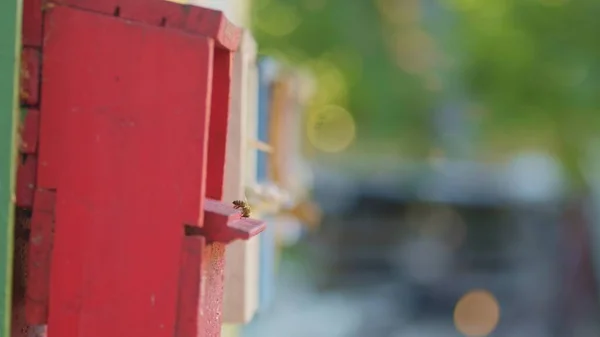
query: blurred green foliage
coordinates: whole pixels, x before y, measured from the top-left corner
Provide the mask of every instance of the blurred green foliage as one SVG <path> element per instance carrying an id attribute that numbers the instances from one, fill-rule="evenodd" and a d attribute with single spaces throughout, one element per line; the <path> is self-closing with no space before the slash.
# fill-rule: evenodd
<path id="1" fill-rule="evenodd" d="M 583 148 L 587 145 L 600 125 L 600 98 L 596 92 L 600 78 L 600 68 L 597 61 L 600 56 L 600 46 L 595 35 L 600 29 L 600 23 L 594 15 L 600 11 L 600 2 L 592 0 L 495 0 L 484 1 L 463 0 L 447 0 L 446 5 L 453 9 L 459 19 L 456 32 L 460 39 L 460 48 L 463 52 L 464 60 L 461 71 L 471 97 L 485 104 L 488 113 L 482 126 L 485 133 L 499 140 L 508 139 L 520 146 L 534 145 L 547 148 L 560 156 L 571 173 L 578 177 L 580 172 L 578 165 Z"/>
<path id="2" fill-rule="evenodd" d="M 574 176 L 578 175 L 581 150 L 592 138 L 600 125 L 600 95 L 596 92 L 600 81 L 600 45 L 595 34 L 600 31 L 600 21 L 595 17 L 600 11 L 600 0 L 445 0 L 429 1 L 407 0 L 354 1 L 342 0 L 253 0 L 253 31 L 263 53 L 281 57 L 291 63 L 315 70 L 320 88 L 314 104 L 335 103 L 346 107 L 355 116 L 359 141 L 388 140 L 416 156 L 428 155 L 431 145 L 431 118 L 433 109 L 456 98 L 465 101 L 469 116 L 477 119 L 480 137 L 472 140 L 481 143 L 481 153 L 509 153 L 522 148 L 543 148 L 561 157 Z"/>
<path id="3" fill-rule="evenodd" d="M 253 0 L 252 14 L 253 22 L 253 32 L 263 54 L 271 55 L 296 65 L 306 67 L 314 72 L 319 86 L 313 105 L 337 104 L 347 108 L 353 115 L 357 124 L 358 140 L 371 141 L 398 139 L 398 147 L 418 138 L 417 146 L 411 145 L 412 153 L 421 154 L 428 149 L 427 135 L 423 133 L 423 126 L 427 125 L 432 101 L 422 89 L 422 84 L 419 79 L 403 72 L 397 65 L 386 43 L 386 33 L 375 1 L 321 0 Z"/>

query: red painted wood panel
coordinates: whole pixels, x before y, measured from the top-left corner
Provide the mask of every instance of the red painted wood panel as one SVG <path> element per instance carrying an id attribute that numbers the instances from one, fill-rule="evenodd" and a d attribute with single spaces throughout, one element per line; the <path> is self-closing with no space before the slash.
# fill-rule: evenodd
<path id="1" fill-rule="evenodd" d="M 27 156 L 21 157 L 17 169 L 16 192 L 16 204 L 18 207 L 29 208 L 33 206 L 35 190 L 36 177 L 37 163 L 37 159 L 35 155 L 25 155 Z"/>
<path id="2" fill-rule="evenodd" d="M 22 43 L 24 46 L 37 47 L 41 47 L 42 43 L 42 0 L 23 0 L 23 10 L 22 33 Z"/>
<path id="3" fill-rule="evenodd" d="M 204 226 L 201 232 L 206 238 L 207 242 L 217 242 L 226 244 L 236 240 L 246 240 L 261 233 L 265 228 L 265 223 L 259 220 L 248 218 L 242 218 L 239 210 L 232 208 L 231 203 L 227 202 L 220 202 L 214 199 L 206 198 L 205 203 Z"/>
<path id="4" fill-rule="evenodd" d="M 26 154 L 33 154 L 37 152 L 38 139 L 39 131 L 39 111 L 35 109 L 27 109 L 26 113 L 20 132 L 21 139 L 20 146 L 20 152 Z"/>
<path id="5" fill-rule="evenodd" d="M 181 254 L 183 242 L 183 224 L 199 224 L 202 219 L 206 159 L 212 61 L 212 40 L 168 29 L 123 21 L 118 18 L 58 6 L 47 12 L 45 28 L 43 108 L 41 116 L 39 186 L 57 189 L 56 223 L 50 291 L 49 337 L 121 337 L 172 336 L 175 329 Z"/>
<path id="6" fill-rule="evenodd" d="M 48 308 L 51 262 L 54 228 L 55 191 L 37 190 L 30 228 L 30 232 L 28 262 L 27 272 L 28 276 L 25 310 L 26 318 L 28 324 L 37 325 L 47 324 L 48 320 Z"/>
<path id="7" fill-rule="evenodd" d="M 22 104 L 31 105 L 29 106 L 37 105 L 39 101 L 39 91 L 40 69 L 40 53 L 37 49 L 26 47 L 22 49 L 21 60 L 20 85 L 20 99 Z"/>
<path id="8" fill-rule="evenodd" d="M 205 238 L 201 236 L 186 236 L 183 245 L 179 294 L 178 319 L 175 337 L 220 337 L 222 322 L 222 308 L 224 280 L 223 281 L 225 244 L 216 242 L 208 244 L 205 243 Z"/>
<path id="9" fill-rule="evenodd" d="M 203 282 L 202 287 L 207 290 L 204 291 L 201 304 L 203 313 L 201 326 L 204 328 L 204 334 L 198 335 L 204 337 L 219 337 L 222 325 L 222 316 L 224 277 L 225 255 L 225 244 L 215 242 L 206 245 L 203 256 L 205 268 L 203 270 Z"/>
<path id="10" fill-rule="evenodd" d="M 202 283 L 202 272 L 206 267 L 203 263 L 203 255 L 205 248 L 205 239 L 201 236 L 186 236 L 183 243 L 180 267 L 180 272 L 177 325 L 175 333 L 175 337 L 197 337 L 201 336 L 204 329 L 201 318 L 203 314 L 201 307 L 201 290 L 206 288 L 197 286 Z"/>
<path id="11" fill-rule="evenodd" d="M 129 20 L 147 23 L 151 25 L 170 27 L 205 36 L 214 40 L 217 46 L 230 50 L 237 49 L 241 40 L 242 30 L 228 21 L 222 12 L 206 8 L 188 5 L 183 5 L 162 0 L 55 0 L 56 3 L 123 18 Z"/>
<path id="12" fill-rule="evenodd" d="M 223 193 L 223 187 L 225 168 L 225 162 L 227 138 L 227 130 L 229 118 L 229 111 L 231 88 L 233 53 L 227 50 L 220 49 L 216 49 L 214 57 L 214 73 L 212 85 L 211 112 L 210 119 L 209 142 L 209 150 L 208 154 L 210 161 L 208 165 L 207 178 L 207 184 L 206 197 L 214 199 L 221 200 Z"/>

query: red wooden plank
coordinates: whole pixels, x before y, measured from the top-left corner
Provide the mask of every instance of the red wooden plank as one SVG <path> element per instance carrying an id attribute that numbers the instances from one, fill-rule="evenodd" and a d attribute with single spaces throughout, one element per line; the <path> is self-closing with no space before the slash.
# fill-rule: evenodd
<path id="1" fill-rule="evenodd" d="M 28 261 L 28 271 L 27 294 L 25 306 L 25 311 L 27 323 L 35 325 L 47 324 L 48 318 L 48 304 L 49 294 L 50 272 L 54 227 L 54 217 L 55 191 L 36 190 L 36 203 L 34 207 L 31 222 Z"/>
<path id="2" fill-rule="evenodd" d="M 232 222 L 241 218 L 241 211 L 234 209 L 232 204 L 218 201 L 210 198 L 206 198 L 204 203 L 205 221 L 204 227 L 208 231 L 213 230 L 217 230 L 217 227 L 224 227 L 228 223 Z M 208 225 L 211 228 L 207 228 Z"/>
<path id="3" fill-rule="evenodd" d="M 22 42 L 24 46 L 38 47 L 42 47 L 42 0 L 23 0 L 23 9 L 22 32 Z"/>
<path id="4" fill-rule="evenodd" d="M 230 22 L 222 12 L 213 10 L 207 8 L 192 6 L 188 6 L 188 13 L 185 19 L 184 24 L 181 28 L 192 33 L 203 35 L 209 37 L 215 41 L 217 47 L 231 51 L 236 51 L 240 44 L 242 36 L 243 30 Z"/>
<path id="5" fill-rule="evenodd" d="M 205 244 L 205 239 L 201 236 L 186 236 L 183 244 L 180 274 L 179 291 L 178 316 L 175 337 L 220 337 L 222 323 L 222 309 L 225 245 L 220 243 Z"/>
<path id="6" fill-rule="evenodd" d="M 176 328 L 175 337 L 199 337 L 204 330 L 199 321 L 202 314 L 200 302 L 202 298 L 201 289 L 198 285 L 202 283 L 202 270 L 206 267 L 203 263 L 203 254 L 205 247 L 205 239 L 201 236 L 185 236 L 183 244 L 180 271 L 177 324 Z"/>
<path id="7" fill-rule="evenodd" d="M 185 16 L 191 10 L 190 6 L 183 6 L 175 3 L 158 0 L 146 0 L 142 1 L 138 0 L 54 0 L 52 2 L 58 5 L 64 5 L 79 9 L 113 16 L 158 26 L 163 24 L 164 21 L 170 21 L 173 28 L 182 28 Z"/>
<path id="8" fill-rule="evenodd" d="M 146 23 L 157 26 L 164 26 L 182 30 L 213 39 L 218 47 L 233 51 L 237 49 L 241 41 L 242 29 L 232 24 L 222 12 L 202 7 L 179 4 L 162 0 L 56 0 L 56 4 L 63 4 L 82 9 L 120 17 L 126 19 Z"/>
<path id="9" fill-rule="evenodd" d="M 13 300 L 11 311 L 12 309 L 11 330 L 10 337 L 31 337 L 29 327 L 26 321 L 25 314 L 25 307 L 24 302 L 21 298 L 20 300 Z"/>
<path id="10" fill-rule="evenodd" d="M 28 325 L 26 321 L 25 310 L 25 305 L 27 281 L 28 241 L 28 232 L 30 228 L 31 216 L 22 210 L 17 210 L 15 217 L 14 255 L 12 294 L 12 302 L 11 337 L 31 337 Z"/>
<path id="11" fill-rule="evenodd" d="M 139 0 L 120 0 L 120 7 L 121 16 L 131 20 L 140 21 L 155 25 L 161 25 L 171 28 L 180 29 L 191 33 L 205 36 L 214 40 L 217 47 L 233 51 L 237 50 L 241 41 L 242 29 L 232 24 L 225 16 L 222 12 L 202 7 L 179 4 L 162 0 L 156 0 L 144 1 L 142 6 Z"/>
<path id="12" fill-rule="evenodd" d="M 48 332 L 50 336 L 71 337 L 139 336 L 170 337 L 175 330 L 180 260 L 183 240 L 182 225 L 202 221 L 204 183 L 206 170 L 207 136 L 212 68 L 212 40 L 177 31 L 128 22 L 113 17 L 58 6 L 46 12 L 45 29 L 43 111 L 41 115 L 39 186 L 57 189 L 56 226 L 52 264 Z"/>
<path id="13" fill-rule="evenodd" d="M 35 155 L 28 155 L 19 162 L 17 170 L 16 193 L 16 205 L 19 207 L 29 208 L 33 206 L 36 179 L 37 163 L 37 159 Z"/>
<path id="14" fill-rule="evenodd" d="M 35 193 L 35 197 L 34 210 L 37 211 L 45 212 L 54 214 L 56 205 L 56 194 L 54 191 L 48 190 L 37 189 Z"/>
<path id="15" fill-rule="evenodd" d="M 245 218 L 241 219 L 233 222 L 228 225 L 231 233 L 229 236 L 228 240 L 220 240 L 220 242 L 228 243 L 235 240 L 247 240 L 261 233 L 266 229 L 266 224 L 262 221 L 257 219 Z"/>
<path id="16" fill-rule="evenodd" d="M 39 130 L 39 111 L 35 109 L 28 109 L 23 123 L 20 132 L 21 137 L 20 148 L 20 152 L 26 154 L 32 154 L 36 153 L 37 149 Z"/>
<path id="17" fill-rule="evenodd" d="M 86 236 L 86 228 L 90 225 L 96 225 L 84 205 L 78 204 L 72 196 L 66 197 L 57 193 L 55 216 L 55 230 L 51 260 L 50 293 L 48 305 L 48 336 L 54 336 L 77 337 L 84 336 L 81 332 L 81 315 L 84 291 L 82 287 L 84 263 L 87 252 L 84 248 L 87 243 Z M 77 217 L 80 225 L 74 226 L 61 220 L 61 217 Z M 64 207 L 59 207 L 60 204 L 73 206 L 67 211 Z"/>
<path id="18" fill-rule="evenodd" d="M 212 199 L 221 200 L 223 193 L 223 187 L 225 167 L 225 161 L 227 138 L 227 130 L 229 118 L 230 93 L 231 87 L 233 53 L 226 50 L 217 49 L 215 50 L 213 75 L 209 139 L 209 150 L 208 154 L 210 161 L 208 164 L 206 197 Z"/>
<path id="19" fill-rule="evenodd" d="M 20 90 L 20 99 L 22 104 L 31 105 L 36 105 L 39 101 L 39 91 L 40 69 L 40 54 L 38 50 L 28 47 L 22 49 L 21 59 Z"/>
<path id="20" fill-rule="evenodd" d="M 122 1 L 118 0 L 57 0 L 55 1 L 50 1 L 54 4 L 63 5 L 95 12 L 117 16 L 119 16 L 120 10 L 120 5 Z"/>
<path id="21" fill-rule="evenodd" d="M 199 335 L 202 337 L 220 337 L 222 325 L 222 316 L 224 280 L 225 254 L 225 247 L 223 243 L 216 243 L 207 244 L 203 255 L 204 263 L 203 275 L 203 283 L 202 285 L 205 290 L 202 296 L 202 308 L 203 316 L 200 325 L 204 330 L 204 334 Z"/>
<path id="22" fill-rule="evenodd" d="M 196 10 L 192 8 L 171 2 L 156 0 L 145 1 L 141 6 L 138 0 L 120 0 L 119 5 L 121 9 L 120 12 L 121 17 L 135 21 L 139 21 L 153 25 L 162 26 L 178 29 L 183 29 L 185 26 L 186 19 L 192 12 L 196 13 Z"/>

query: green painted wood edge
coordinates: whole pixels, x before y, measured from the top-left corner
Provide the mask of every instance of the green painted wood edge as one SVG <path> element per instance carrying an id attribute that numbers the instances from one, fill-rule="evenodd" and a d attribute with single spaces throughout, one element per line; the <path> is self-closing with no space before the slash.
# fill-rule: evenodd
<path id="1" fill-rule="evenodd" d="M 17 148 L 17 128 L 19 117 L 18 94 L 18 84 L 20 68 L 22 0 L 5 0 L 0 2 L 0 337 L 10 337 L 12 281 L 14 233 L 14 201 L 16 168 Z"/>

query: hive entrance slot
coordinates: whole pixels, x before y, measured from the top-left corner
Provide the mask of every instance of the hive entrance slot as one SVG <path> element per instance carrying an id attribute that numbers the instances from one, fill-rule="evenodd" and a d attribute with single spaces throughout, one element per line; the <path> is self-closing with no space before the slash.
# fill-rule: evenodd
<path id="1" fill-rule="evenodd" d="M 187 236 L 202 236 L 203 234 L 202 228 L 190 225 L 184 225 L 184 235 Z"/>

